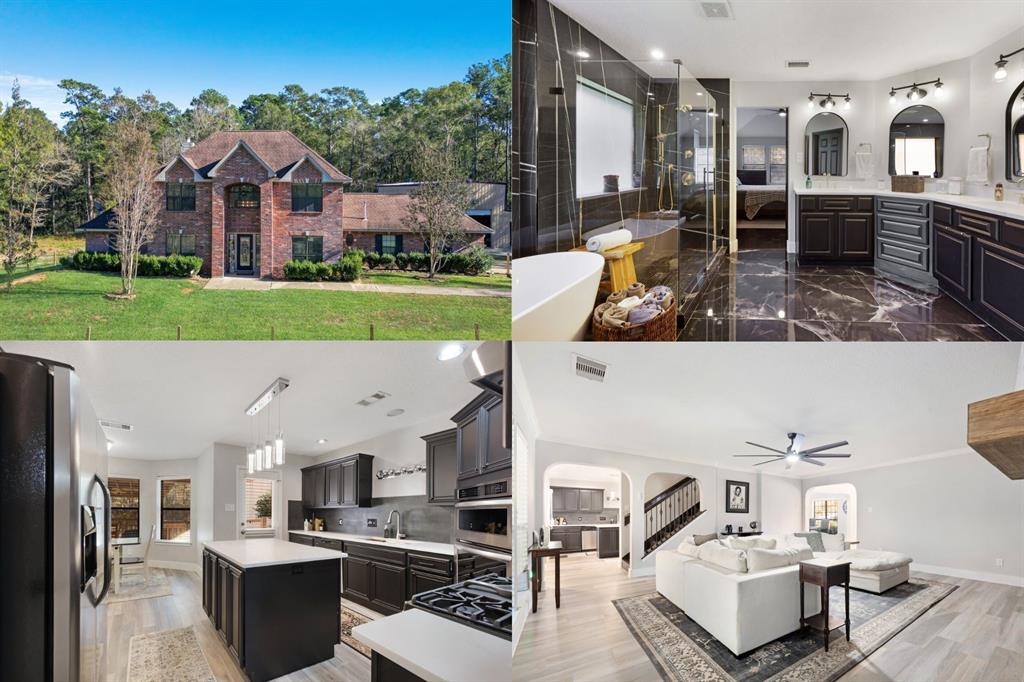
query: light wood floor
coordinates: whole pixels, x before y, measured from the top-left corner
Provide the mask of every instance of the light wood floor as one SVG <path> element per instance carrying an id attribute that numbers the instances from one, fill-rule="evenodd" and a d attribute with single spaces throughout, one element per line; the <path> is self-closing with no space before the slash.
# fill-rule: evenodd
<path id="1" fill-rule="evenodd" d="M 201 580 L 197 574 L 185 571 L 164 570 L 172 589 L 172 595 L 110 604 L 107 609 L 108 633 L 107 680 L 120 682 L 127 679 L 129 644 L 131 636 L 194 625 L 201 647 L 217 680 L 225 682 L 246 682 L 247 678 L 234 662 L 202 608 Z M 335 646 L 335 657 L 310 667 L 280 678 L 284 682 L 368 682 L 370 678 L 370 660 L 343 644 Z"/>
<path id="2" fill-rule="evenodd" d="M 618 560 L 571 555 L 563 558 L 561 608 L 555 609 L 553 587 L 553 559 L 548 559 L 544 570 L 545 586 L 537 611 L 529 617 L 512 663 L 514 680 L 597 680 L 621 682 L 658 680 L 658 673 L 630 633 L 611 601 L 615 599 L 654 591 L 654 577 L 628 580 Z M 1019 682 L 1024 679 L 1024 588 L 923 574 L 925 578 L 959 585 L 957 589 L 840 679 L 844 682 L 864 682 L 868 681 Z"/>

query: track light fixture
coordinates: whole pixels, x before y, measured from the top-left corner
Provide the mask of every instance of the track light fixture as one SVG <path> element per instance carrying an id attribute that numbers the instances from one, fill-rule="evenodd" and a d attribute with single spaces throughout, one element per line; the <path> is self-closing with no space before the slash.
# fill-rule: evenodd
<path id="1" fill-rule="evenodd" d="M 817 98 L 822 98 L 818 103 L 820 107 L 828 111 L 833 110 L 836 106 L 836 97 L 843 98 L 844 104 L 844 109 L 849 110 L 852 105 L 852 100 L 849 93 L 843 94 L 838 94 L 834 96 L 830 93 L 815 93 L 811 92 L 808 98 L 808 108 L 812 110 Z"/>
<path id="2" fill-rule="evenodd" d="M 1008 59 L 1024 51 L 1024 47 L 1023 47 L 1006 54 L 1000 54 L 998 59 L 995 63 L 996 70 L 993 75 L 994 81 L 1002 81 L 1006 79 L 1008 74 L 1006 67 L 1008 63 Z"/>
<path id="3" fill-rule="evenodd" d="M 908 85 L 891 87 L 889 94 L 889 99 L 890 103 L 896 103 L 896 92 L 907 90 L 906 98 L 912 102 L 916 102 L 924 99 L 929 92 L 921 86 L 928 85 L 935 85 L 935 95 L 941 97 L 943 85 L 940 77 L 932 80 L 924 82 L 915 82 Z"/>

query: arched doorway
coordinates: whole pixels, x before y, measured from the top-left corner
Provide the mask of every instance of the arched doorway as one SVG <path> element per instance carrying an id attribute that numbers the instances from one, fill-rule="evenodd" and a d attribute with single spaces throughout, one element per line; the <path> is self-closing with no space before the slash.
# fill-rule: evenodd
<path id="1" fill-rule="evenodd" d="M 550 539 L 562 541 L 568 553 L 579 553 L 601 559 L 620 559 L 629 553 L 630 484 L 629 476 L 617 468 L 570 463 L 555 463 L 548 466 L 543 473 L 541 514 Z"/>
<path id="2" fill-rule="evenodd" d="M 857 515 L 857 495 L 855 487 L 849 483 L 814 486 L 805 491 L 804 518 L 808 529 L 834 534 L 839 533 L 843 534 L 847 542 L 858 540 Z"/>

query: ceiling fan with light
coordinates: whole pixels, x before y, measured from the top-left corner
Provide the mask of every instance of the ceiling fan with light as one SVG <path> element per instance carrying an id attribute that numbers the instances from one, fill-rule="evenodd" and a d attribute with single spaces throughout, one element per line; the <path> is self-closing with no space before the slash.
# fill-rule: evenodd
<path id="1" fill-rule="evenodd" d="M 825 453 L 824 451 L 849 444 L 845 440 L 803 450 L 804 434 L 791 432 L 786 435 L 791 440 L 785 451 L 747 441 L 748 445 L 768 450 L 778 455 L 761 462 L 755 463 L 754 466 L 785 460 L 786 464 L 786 469 L 790 469 L 793 464 L 799 462 L 804 462 L 824 467 L 824 462 L 818 460 L 822 458 L 849 458 L 852 454 L 834 453 Z M 760 458 L 769 457 L 768 455 L 748 455 L 734 455 L 734 457 L 756 457 Z"/>

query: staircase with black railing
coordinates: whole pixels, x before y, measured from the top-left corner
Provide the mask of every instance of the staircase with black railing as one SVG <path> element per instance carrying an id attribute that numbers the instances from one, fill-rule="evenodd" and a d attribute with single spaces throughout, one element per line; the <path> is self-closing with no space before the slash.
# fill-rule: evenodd
<path id="1" fill-rule="evenodd" d="M 687 476 L 644 504 L 644 556 L 648 555 L 706 511 L 701 509 L 699 486 L 697 480 Z"/>

